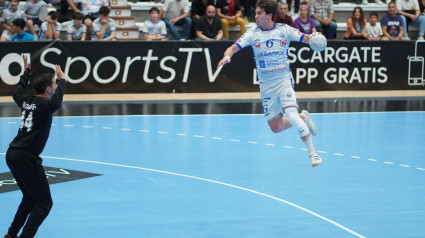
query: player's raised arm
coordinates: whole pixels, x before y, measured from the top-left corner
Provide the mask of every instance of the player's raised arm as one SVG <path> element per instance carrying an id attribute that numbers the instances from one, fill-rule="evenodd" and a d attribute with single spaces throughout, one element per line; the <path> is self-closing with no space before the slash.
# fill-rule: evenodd
<path id="1" fill-rule="evenodd" d="M 217 68 L 225 65 L 226 64 L 231 62 L 231 58 L 238 50 L 239 52 L 239 48 L 236 44 L 232 44 L 229 48 L 227 48 L 222 59 L 221 60 L 218 64 Z"/>

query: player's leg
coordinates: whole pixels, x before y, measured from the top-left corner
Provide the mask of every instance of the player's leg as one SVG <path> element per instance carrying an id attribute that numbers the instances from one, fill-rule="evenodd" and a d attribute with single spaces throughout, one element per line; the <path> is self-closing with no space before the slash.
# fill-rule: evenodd
<path id="1" fill-rule="evenodd" d="M 299 135 L 305 144 L 307 148 L 310 160 L 313 167 L 317 166 L 318 165 L 322 162 L 322 160 L 317 154 L 314 148 L 309 130 L 306 124 L 303 119 L 301 119 L 298 113 L 298 109 L 294 106 L 289 106 L 284 109 L 284 111 L 290 123 L 296 128 Z"/>

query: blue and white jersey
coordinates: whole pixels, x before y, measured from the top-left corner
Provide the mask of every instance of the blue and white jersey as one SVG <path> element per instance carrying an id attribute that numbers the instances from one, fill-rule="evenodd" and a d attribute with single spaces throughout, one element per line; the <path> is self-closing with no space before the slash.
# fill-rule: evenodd
<path id="1" fill-rule="evenodd" d="M 165 22 L 161 20 L 159 20 L 155 23 L 152 22 L 152 20 L 146 20 L 142 30 L 143 34 L 159 34 L 164 35 L 166 36 L 167 34 Z"/>
<path id="2" fill-rule="evenodd" d="M 98 18 L 94 20 L 92 24 L 93 28 L 93 32 L 92 35 L 91 40 L 98 40 L 96 33 L 101 31 L 102 26 L 100 18 Z M 106 27 L 104 38 L 106 38 L 110 36 L 112 32 L 115 32 L 116 30 L 115 26 L 115 22 L 113 19 L 109 18 L 108 17 L 108 21 Z"/>
<path id="3" fill-rule="evenodd" d="M 255 59 L 258 78 L 260 83 L 265 83 L 277 80 L 282 80 L 291 74 L 289 67 L 288 52 L 290 41 L 297 41 L 302 42 L 305 34 L 300 32 L 300 31 L 285 24 L 276 23 L 273 29 L 264 31 L 258 26 L 249 30 L 234 43 L 241 49 L 247 46 L 252 46 Z"/>
<path id="4" fill-rule="evenodd" d="M 10 8 L 3 10 L 2 19 L 2 23 L 7 23 L 5 24 L 9 25 L 16 19 L 22 19 L 26 21 L 27 21 L 27 19 L 26 15 L 24 11 L 18 8 L 16 11 L 12 11 Z"/>
<path id="5" fill-rule="evenodd" d="M 79 28 L 75 28 L 77 27 L 75 25 L 73 21 L 73 23 L 69 25 L 67 31 L 67 35 L 71 35 L 72 36 L 72 40 L 81 40 L 82 34 L 86 34 L 86 29 L 87 29 L 85 25 L 84 24 L 80 24 Z"/>
<path id="6" fill-rule="evenodd" d="M 38 37 L 40 41 L 49 41 L 54 40 L 48 38 L 45 33 L 48 31 L 49 23 L 46 21 L 41 24 L 39 35 Z M 55 25 L 55 28 L 57 32 L 60 32 L 61 30 L 61 25 L 58 21 Z"/>
<path id="7" fill-rule="evenodd" d="M 35 3 L 31 1 L 27 1 L 25 6 L 24 10 L 27 14 L 31 16 L 31 18 L 39 18 L 39 13 L 42 6 L 47 5 L 43 0 L 39 0 Z"/>

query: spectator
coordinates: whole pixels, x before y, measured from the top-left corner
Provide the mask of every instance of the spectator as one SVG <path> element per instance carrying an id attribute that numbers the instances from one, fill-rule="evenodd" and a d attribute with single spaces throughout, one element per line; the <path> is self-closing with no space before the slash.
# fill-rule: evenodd
<path id="1" fill-rule="evenodd" d="M 309 17 L 309 5 L 306 3 L 302 3 L 300 7 L 300 15 L 294 22 L 294 28 L 296 28 L 302 32 L 307 34 L 311 34 L 316 32 L 316 27 L 314 22 L 312 18 Z"/>
<path id="2" fill-rule="evenodd" d="M 374 0 L 376 4 L 377 3 L 379 5 L 384 5 L 386 4 L 380 1 L 382 0 Z M 368 3 L 368 0 L 364 0 L 361 2 L 365 5 L 369 4 Z"/>
<path id="3" fill-rule="evenodd" d="M 355 7 L 353 11 L 352 15 L 347 21 L 347 30 L 345 34 L 344 39 L 367 39 L 370 37 L 369 36 L 366 32 L 366 26 L 367 22 L 364 16 L 363 8 L 359 7 Z"/>
<path id="4" fill-rule="evenodd" d="M 419 5 L 421 14 L 425 16 L 425 0 L 418 0 Z M 1 0 L 0 1 L 1 3 Z"/>
<path id="5" fill-rule="evenodd" d="M 191 29 L 192 21 L 190 14 L 189 0 L 165 0 L 163 8 L 160 12 L 159 17 L 164 21 L 167 28 L 169 30 L 176 40 L 185 40 L 189 39 Z M 183 36 L 180 35 L 175 26 L 184 26 L 183 32 Z"/>
<path id="6" fill-rule="evenodd" d="M 39 34 L 39 40 L 49 41 L 53 40 L 60 39 L 60 35 L 61 25 L 58 21 L 59 14 L 55 11 L 51 11 L 48 15 L 45 22 L 42 23 Z"/>
<path id="7" fill-rule="evenodd" d="M 369 35 L 369 40 L 381 40 L 383 34 L 382 29 L 377 23 L 379 18 L 377 12 L 373 12 L 371 13 L 370 14 L 370 23 L 367 23 L 366 28 L 366 33 L 370 34 Z"/>
<path id="8" fill-rule="evenodd" d="M 336 33 L 337 25 L 335 21 L 333 21 L 334 11 L 332 5 L 332 0 L 311 0 L 310 2 L 311 12 L 311 16 L 313 19 L 316 26 L 317 31 L 322 32 L 324 36 L 328 39 L 331 39 L 335 37 Z"/>
<path id="9" fill-rule="evenodd" d="M 91 1 L 83 0 L 67 0 L 70 7 L 73 9 L 74 13 L 79 13 L 81 12 L 84 16 L 83 22 L 86 27 L 87 27 L 86 32 L 86 36 L 89 40 L 92 35 L 92 31 L 93 27 L 92 24 L 95 19 L 99 17 L 99 11 L 102 6 L 109 6 L 109 4 L 108 0 L 89 0 Z M 77 4 L 79 7 L 81 4 L 81 10 L 77 8 Z"/>
<path id="10" fill-rule="evenodd" d="M 86 38 L 86 26 L 82 23 L 84 18 L 83 14 L 81 13 L 75 13 L 73 17 L 73 22 L 68 26 L 67 33 L 67 40 L 71 41 L 74 40 L 79 40 L 84 41 Z"/>
<path id="11" fill-rule="evenodd" d="M 193 0 L 191 6 L 192 27 L 191 30 L 191 38 L 195 39 L 196 37 L 196 26 L 197 22 L 200 18 L 201 17 L 205 15 L 206 9 L 209 5 L 215 5 L 215 0 Z"/>
<path id="12" fill-rule="evenodd" d="M 35 39 L 35 37 L 24 30 L 25 25 L 25 21 L 23 19 L 19 19 L 19 18 L 13 21 L 10 26 L 11 30 L 11 32 L 15 34 L 11 39 L 12 43 L 14 41 L 34 41 Z"/>
<path id="13" fill-rule="evenodd" d="M 249 18 L 250 18 L 252 13 L 251 9 L 253 6 L 255 7 L 257 0 L 241 0 L 240 2 L 241 4 L 244 8 L 243 17 L 244 15 L 244 20 L 246 25 L 249 24 Z"/>
<path id="14" fill-rule="evenodd" d="M 410 39 L 408 36 L 408 32 L 407 25 L 415 25 L 415 26 L 419 25 L 419 35 L 417 39 L 419 40 L 423 40 L 424 39 L 425 27 L 425 16 L 421 15 L 419 4 L 417 0 L 396 0 L 397 13 L 398 13 L 403 20 L 404 36 L 405 38 Z"/>
<path id="15" fill-rule="evenodd" d="M 1 22 L 3 29 L 4 29 L 0 38 L 0 41 L 10 41 L 13 36 L 13 35 L 10 31 L 10 24 L 16 19 L 22 19 L 26 21 L 27 21 L 26 15 L 24 11 L 20 9 L 18 9 L 18 4 L 19 4 L 18 0 L 10 0 L 10 7 L 4 10 L 3 11 Z M 30 33 L 35 36 L 35 31 L 33 26 L 31 25 L 26 24 Z"/>
<path id="16" fill-rule="evenodd" d="M 206 14 L 200 18 L 200 19 L 197 24 L 196 32 L 197 36 L 196 40 L 208 40 L 206 41 L 220 40 L 224 39 L 223 36 L 223 31 L 221 19 L 216 15 L 216 10 L 215 6 L 211 5 L 209 5 L 206 10 Z"/>
<path id="17" fill-rule="evenodd" d="M 221 19 L 223 28 L 223 32 L 224 38 L 229 39 L 229 26 L 234 26 L 239 25 L 240 27 L 241 34 L 244 34 L 246 32 L 246 28 L 245 23 L 242 17 L 242 13 L 239 0 L 218 0 L 217 3 L 217 14 Z"/>
<path id="18" fill-rule="evenodd" d="M 276 23 L 283 23 L 288 25 L 292 27 L 293 27 L 293 21 L 290 15 L 289 16 L 288 4 L 284 3 L 283 3 L 279 6 L 277 14 L 275 14 L 274 21 Z"/>
<path id="19" fill-rule="evenodd" d="M 69 21 L 69 20 L 67 17 L 69 6 L 68 1 L 66 0 L 44 0 L 47 4 L 50 7 L 54 7 L 55 9 L 57 5 L 60 5 L 60 14 L 58 20 L 58 22 L 62 22 Z"/>
<path id="20" fill-rule="evenodd" d="M 380 21 L 383 34 L 382 40 L 410 40 L 408 39 L 403 37 L 404 33 L 403 22 L 402 18 L 398 15 L 397 14 L 396 2 L 391 2 L 389 3 L 388 4 L 388 13 L 384 16 L 382 17 L 381 21 Z"/>
<path id="21" fill-rule="evenodd" d="M 160 20 L 159 17 L 159 9 L 155 7 L 153 7 L 149 10 L 150 20 L 145 21 L 142 32 L 143 32 L 145 41 L 146 40 L 161 40 L 166 39 L 167 35 L 166 25 L 165 25 L 164 21 Z"/>
<path id="22" fill-rule="evenodd" d="M 99 10 L 99 18 L 98 18 L 93 21 L 93 33 L 91 39 L 94 40 L 103 40 L 105 41 L 116 40 L 115 35 L 115 22 L 113 19 L 109 18 L 110 9 L 106 6 L 102 6 Z"/>
<path id="23" fill-rule="evenodd" d="M 288 8 L 288 13 L 291 17 L 296 18 L 299 16 L 300 0 L 287 0 Z"/>
<path id="24" fill-rule="evenodd" d="M 9 1 L 5 0 L 0 0 L 0 16 L 2 16 L 4 10 L 10 7 Z M 2 33 L 3 29 L 3 27 L 1 23 L 1 17 L 0 20 L 0 34 Z"/>
<path id="25" fill-rule="evenodd" d="M 29 0 L 31 1 L 27 1 L 25 6 L 24 10 L 27 15 L 28 21 L 27 19 L 27 24 L 34 25 L 38 25 L 40 28 L 42 23 L 41 20 L 39 18 L 40 9 L 44 7 L 52 7 L 52 5 L 48 5 L 42 0 Z"/>

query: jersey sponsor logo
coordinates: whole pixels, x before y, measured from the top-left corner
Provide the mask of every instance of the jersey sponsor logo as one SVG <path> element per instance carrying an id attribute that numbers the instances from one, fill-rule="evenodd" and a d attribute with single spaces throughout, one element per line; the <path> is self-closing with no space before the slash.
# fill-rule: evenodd
<path id="1" fill-rule="evenodd" d="M 29 104 L 25 102 L 23 102 L 22 109 L 26 110 L 30 110 L 32 111 L 36 109 L 36 104 Z"/>
<path id="2" fill-rule="evenodd" d="M 254 42 L 254 46 L 256 47 L 260 47 L 261 45 L 262 44 L 258 41 L 259 42 Z"/>
<path id="3" fill-rule="evenodd" d="M 287 43 L 287 41 L 285 40 L 280 40 L 280 45 L 286 45 Z"/>
<path id="4" fill-rule="evenodd" d="M 260 68 L 266 68 L 266 65 L 264 60 L 259 60 L 259 64 Z"/>
<path id="5" fill-rule="evenodd" d="M 292 93 L 291 92 L 287 92 L 286 95 L 287 98 L 292 98 Z"/>
<path id="6" fill-rule="evenodd" d="M 242 40 L 243 39 L 239 38 L 235 41 L 238 43 L 240 43 Z"/>
<path id="7" fill-rule="evenodd" d="M 281 33 L 280 36 L 280 38 L 285 38 L 285 34 Z"/>
<path id="8" fill-rule="evenodd" d="M 285 55 L 285 52 L 283 51 L 274 51 L 270 52 L 262 52 L 256 57 L 267 57 L 280 56 Z"/>
<path id="9" fill-rule="evenodd" d="M 303 33 L 302 32 L 298 30 L 297 34 L 298 32 L 298 35 L 302 35 Z"/>

